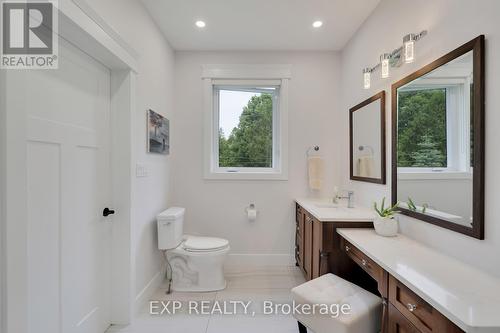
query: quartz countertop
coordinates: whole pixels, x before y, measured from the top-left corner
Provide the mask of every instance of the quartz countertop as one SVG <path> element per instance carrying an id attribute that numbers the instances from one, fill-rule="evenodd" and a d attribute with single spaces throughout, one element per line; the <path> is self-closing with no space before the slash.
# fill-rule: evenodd
<path id="1" fill-rule="evenodd" d="M 322 199 L 314 199 L 303 198 L 294 200 L 318 220 L 322 222 L 370 222 L 374 220 L 375 216 L 375 212 L 371 209 L 354 204 L 354 208 L 347 208 L 346 203 L 342 200 L 335 208 L 332 200 Z"/>
<path id="2" fill-rule="evenodd" d="M 384 269 L 400 281 L 466 332 L 500 332 L 500 279 L 490 275 L 472 266 L 468 265 L 401 234 L 395 237 L 384 237 L 377 235 L 373 229 L 338 229 L 339 234 L 359 249 Z"/>

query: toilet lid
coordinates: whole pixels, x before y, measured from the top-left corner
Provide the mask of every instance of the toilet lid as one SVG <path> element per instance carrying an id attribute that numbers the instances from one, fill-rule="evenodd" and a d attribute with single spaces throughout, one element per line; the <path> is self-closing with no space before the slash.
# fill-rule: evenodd
<path id="1" fill-rule="evenodd" d="M 189 251 L 204 251 L 215 250 L 227 247 L 229 243 L 226 239 L 210 237 L 203 237 L 189 236 L 184 243 L 184 248 Z"/>

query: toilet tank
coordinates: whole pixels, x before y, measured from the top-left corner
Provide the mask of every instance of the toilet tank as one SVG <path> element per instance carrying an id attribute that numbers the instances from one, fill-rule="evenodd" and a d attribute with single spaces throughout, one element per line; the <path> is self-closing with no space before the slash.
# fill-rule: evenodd
<path id="1" fill-rule="evenodd" d="M 185 208 L 177 207 L 172 207 L 168 209 L 157 215 L 158 241 L 158 249 L 163 250 L 174 249 L 182 242 L 183 236 L 183 224 L 184 218 Z"/>

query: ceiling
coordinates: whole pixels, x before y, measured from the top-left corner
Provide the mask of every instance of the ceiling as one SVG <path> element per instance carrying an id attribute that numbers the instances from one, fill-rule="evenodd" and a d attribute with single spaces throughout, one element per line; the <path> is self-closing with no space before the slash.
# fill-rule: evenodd
<path id="1" fill-rule="evenodd" d="M 381 0 L 141 0 L 147 8 L 171 45 L 176 50 L 340 50 L 347 42 L 378 4 Z M 202 29 L 195 27 L 196 20 L 206 21 L 206 27 Z M 323 21 L 323 26 L 316 29 L 312 27 L 312 23 L 317 20 Z"/>

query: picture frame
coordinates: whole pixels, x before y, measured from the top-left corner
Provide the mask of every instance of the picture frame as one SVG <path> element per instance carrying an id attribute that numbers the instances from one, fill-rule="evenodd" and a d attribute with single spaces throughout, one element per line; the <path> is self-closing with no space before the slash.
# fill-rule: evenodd
<path id="1" fill-rule="evenodd" d="M 169 120 L 165 117 L 149 108 L 147 111 L 147 151 L 150 153 L 166 155 L 169 155 L 170 151 L 170 135 Z"/>

